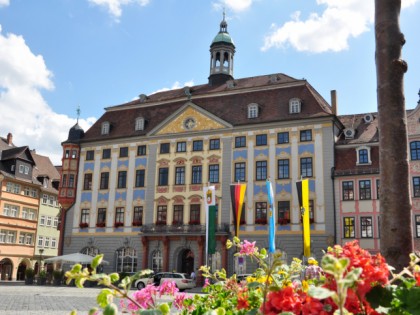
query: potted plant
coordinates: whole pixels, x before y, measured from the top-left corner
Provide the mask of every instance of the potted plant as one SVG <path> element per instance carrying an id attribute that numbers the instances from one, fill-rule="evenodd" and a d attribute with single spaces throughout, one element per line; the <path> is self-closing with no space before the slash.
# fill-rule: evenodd
<path id="1" fill-rule="evenodd" d="M 26 268 L 25 273 L 25 284 L 30 285 L 28 284 L 33 284 L 34 275 L 35 275 L 34 269 L 30 268 Z"/>
<path id="2" fill-rule="evenodd" d="M 105 226 L 105 222 L 98 222 L 97 224 L 96 222 L 96 227 L 100 228 L 104 228 Z"/>
<path id="3" fill-rule="evenodd" d="M 53 284 L 58 286 L 62 284 L 62 281 L 64 276 L 64 272 L 61 270 L 54 270 L 53 273 Z"/>
<path id="4" fill-rule="evenodd" d="M 89 224 L 85 222 L 81 222 L 79 225 L 80 228 L 86 228 L 90 225 Z"/>
<path id="5" fill-rule="evenodd" d="M 123 227 L 124 225 L 124 223 L 122 222 L 115 222 L 114 227 L 115 225 L 115 228 Z"/>
<path id="6" fill-rule="evenodd" d="M 38 277 L 37 284 L 40 285 L 45 285 L 46 283 L 47 278 L 47 274 L 45 270 L 41 270 L 38 275 Z"/>

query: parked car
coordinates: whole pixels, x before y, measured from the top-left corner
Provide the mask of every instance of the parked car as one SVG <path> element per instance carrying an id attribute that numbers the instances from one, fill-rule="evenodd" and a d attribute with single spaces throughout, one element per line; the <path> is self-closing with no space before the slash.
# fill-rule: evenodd
<path id="1" fill-rule="evenodd" d="M 162 272 L 155 274 L 153 278 L 149 280 L 150 285 L 152 283 L 157 286 L 164 282 L 165 281 L 174 281 L 178 289 L 181 291 L 194 288 L 196 285 L 195 280 L 191 279 L 191 277 L 187 274 L 183 273 L 167 272 Z"/>
<path id="2" fill-rule="evenodd" d="M 154 274 L 153 273 L 151 274 L 146 276 L 138 279 L 134 282 L 133 286 L 139 290 L 143 289 L 147 284 L 152 283 L 153 278 Z"/>

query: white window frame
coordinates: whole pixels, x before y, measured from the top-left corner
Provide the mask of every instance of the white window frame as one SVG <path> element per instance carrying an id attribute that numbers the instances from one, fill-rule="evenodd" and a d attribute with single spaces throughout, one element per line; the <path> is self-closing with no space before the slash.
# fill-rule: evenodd
<path id="1" fill-rule="evenodd" d="M 371 159 L 371 148 L 366 146 L 363 146 L 356 148 L 356 165 L 370 165 L 372 164 Z M 359 151 L 361 150 L 367 150 L 368 160 L 368 162 L 366 163 L 360 163 L 359 156 Z"/>
<path id="2" fill-rule="evenodd" d="M 106 122 L 103 122 L 101 126 L 101 133 L 102 135 L 106 135 L 109 134 L 110 128 L 110 124 L 107 120 Z"/>
<path id="3" fill-rule="evenodd" d="M 52 226 L 52 217 L 51 216 L 47 216 L 46 219 L 46 226 L 50 226 L 48 227 Z"/>
<path id="4" fill-rule="evenodd" d="M 301 112 L 301 100 L 298 98 L 293 98 L 289 100 L 289 113 L 292 114 L 296 114 Z"/>
<path id="5" fill-rule="evenodd" d="M 38 242 L 37 240 L 38 247 L 44 247 L 44 237 L 42 236 L 38 236 Z"/>
<path id="6" fill-rule="evenodd" d="M 45 237 L 44 247 L 47 248 L 51 247 L 50 246 L 50 237 Z"/>
<path id="7" fill-rule="evenodd" d="M 58 225 L 58 217 L 54 217 L 53 222 L 53 227 L 57 227 Z"/>
<path id="8" fill-rule="evenodd" d="M 25 240 L 25 244 L 28 245 L 32 245 L 33 241 L 33 234 L 28 234 L 30 233 L 26 234 Z"/>
<path id="9" fill-rule="evenodd" d="M 56 238 L 52 238 L 51 241 L 51 248 L 56 248 L 57 247 L 57 243 Z"/>
<path id="10" fill-rule="evenodd" d="M 139 131 L 144 130 L 144 125 L 145 121 L 143 117 L 137 117 L 135 121 L 135 131 Z"/>
<path id="11" fill-rule="evenodd" d="M 258 104 L 254 103 L 248 105 L 248 118 L 250 119 L 257 118 L 259 115 L 259 108 Z"/>
<path id="12" fill-rule="evenodd" d="M 24 172 L 24 165 L 19 165 L 19 173 L 23 174 Z"/>
<path id="13" fill-rule="evenodd" d="M 40 226 L 44 226 L 46 221 L 46 219 L 45 215 L 42 215 L 40 218 L 39 224 Z"/>

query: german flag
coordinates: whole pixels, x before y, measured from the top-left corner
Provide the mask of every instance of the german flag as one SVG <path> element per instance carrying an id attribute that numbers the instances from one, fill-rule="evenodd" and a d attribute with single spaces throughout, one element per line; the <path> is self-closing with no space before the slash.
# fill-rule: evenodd
<path id="1" fill-rule="evenodd" d="M 236 227 L 235 232 L 235 236 L 239 237 L 239 230 L 240 222 L 242 211 L 244 200 L 246 188 L 246 184 L 241 184 L 237 183 L 239 184 L 233 184 L 230 186 L 231 192 L 231 198 L 233 215 L 235 227 Z"/>

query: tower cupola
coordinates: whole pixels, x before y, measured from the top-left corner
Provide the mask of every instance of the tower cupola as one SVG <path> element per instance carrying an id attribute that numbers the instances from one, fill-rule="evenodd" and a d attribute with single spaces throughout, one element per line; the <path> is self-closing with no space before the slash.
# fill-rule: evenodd
<path id="1" fill-rule="evenodd" d="M 223 19 L 220 24 L 220 30 L 213 40 L 210 46 L 210 51 L 211 57 L 210 64 L 210 68 L 209 85 L 215 85 L 223 84 L 229 80 L 233 80 L 233 59 L 235 51 L 235 47 L 234 43 L 227 30 L 227 23 L 225 19 L 225 13 L 223 13 Z"/>

